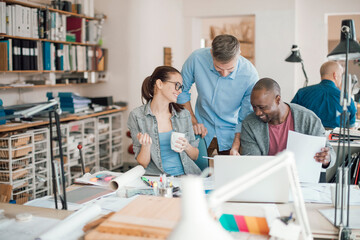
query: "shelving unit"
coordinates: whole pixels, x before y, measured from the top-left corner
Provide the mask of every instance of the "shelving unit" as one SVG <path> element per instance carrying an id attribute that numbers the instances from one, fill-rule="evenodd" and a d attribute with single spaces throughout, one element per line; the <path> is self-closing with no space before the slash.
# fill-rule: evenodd
<path id="1" fill-rule="evenodd" d="M 49 158 L 50 160 L 50 156 L 49 149 L 50 149 L 49 142 L 49 128 L 41 128 L 39 129 L 33 130 L 34 142 L 34 158 L 35 180 L 35 198 L 39 198 L 50 194 L 50 172 L 51 168 Z"/>
<path id="2" fill-rule="evenodd" d="M 52 175 L 50 153 L 50 132 L 46 122 L 31 125 L 25 124 L 16 127 L 4 125 L 0 126 L 0 183 L 5 183 L 13 186 L 13 193 L 12 198 L 18 203 L 23 203 L 29 200 L 45 196 L 52 194 Z M 123 162 L 123 142 L 122 138 L 123 118 L 123 112 L 127 108 L 122 108 L 81 116 L 62 118 L 61 129 L 63 154 L 64 158 L 65 186 L 71 185 L 75 179 L 82 175 L 79 154 L 77 147 L 78 143 L 83 145 L 82 152 L 86 170 L 88 171 L 94 170 L 99 171 L 100 166 L 109 170 L 113 170 L 122 166 Z M 60 161 L 58 141 L 56 141 L 57 133 L 53 126 L 53 147 L 54 159 Z"/>
<path id="3" fill-rule="evenodd" d="M 31 88 L 51 88 L 62 87 L 79 86 L 93 85 L 98 84 L 102 84 L 106 82 L 99 81 L 101 82 L 91 83 L 79 83 L 71 84 L 73 83 L 68 84 L 64 84 L 46 85 L 42 85 L 24 86 L 6 86 L 0 87 L 0 89 L 14 89 Z"/>
<path id="4" fill-rule="evenodd" d="M 122 134 L 122 113 L 117 113 L 109 115 L 98 117 L 98 133 L 99 157 L 100 167 L 102 167 L 111 170 L 121 167 L 123 164 L 123 157 Z"/>
<path id="5" fill-rule="evenodd" d="M 80 14 L 55 9 L 44 5 L 13 0 L 1 0 L 8 6 L 21 6 L 26 8 L 25 13 L 32 22 L 36 18 L 36 26 L 33 31 L 31 25 L 27 35 L 22 31 L 15 30 L 15 27 L 6 29 L 7 33 L 0 33 L 0 40 L 4 40 L 8 49 L 10 49 L 8 58 L 11 63 L 6 70 L 1 70 L 0 73 L 6 74 L 19 73 L 21 74 L 26 73 L 41 74 L 45 73 L 56 74 L 75 74 L 93 72 L 100 72 L 104 71 L 103 64 L 99 68 L 97 64 L 100 59 L 101 53 L 96 53 L 101 50 L 100 46 L 95 42 L 99 39 L 95 37 L 98 32 L 95 22 L 100 22 L 107 18 L 103 14 L 101 18 L 87 16 Z M 72 28 L 68 29 L 67 26 L 72 26 L 78 20 L 83 23 L 75 32 L 80 31 L 82 36 L 81 41 L 64 41 L 67 33 L 72 31 Z M 44 19 L 41 22 L 46 22 L 47 28 L 43 31 L 40 29 L 40 19 Z M 10 21 L 15 25 L 15 18 L 9 17 Z M 83 76 L 77 76 L 77 78 L 88 79 L 85 75 Z M 50 43 L 48 48 L 44 46 L 46 42 Z M 13 87 L 0 87 L 6 89 Z M 52 21 L 56 22 L 55 28 Z M 88 75 L 93 78 L 96 75 Z M 43 87 L 51 87 L 48 84 Z M 40 34 L 45 31 L 47 34 Z M 30 68 L 27 62 L 30 61 Z M 11 14 L 16 15 L 15 11 Z M 30 44 L 26 47 L 25 43 Z M 15 60 L 15 58 L 20 59 L 22 60 Z M 30 13 L 26 13 L 27 9 Z M 37 58 L 41 58 L 38 62 Z M 26 62 L 25 66 L 23 62 Z"/>
<path id="6" fill-rule="evenodd" d="M 0 138 L 0 183 L 8 184 L 12 185 L 12 190 L 11 199 L 17 201 L 15 202 L 21 204 L 35 198 L 35 182 L 34 159 L 34 136 L 32 132 L 20 134 L 13 134 L 9 133 Z"/>

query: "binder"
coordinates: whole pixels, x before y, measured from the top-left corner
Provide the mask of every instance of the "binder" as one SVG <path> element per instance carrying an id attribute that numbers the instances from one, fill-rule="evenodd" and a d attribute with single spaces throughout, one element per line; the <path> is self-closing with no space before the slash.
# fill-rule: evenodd
<path id="1" fill-rule="evenodd" d="M 55 45 L 56 53 L 55 62 L 56 70 L 64 70 L 63 64 L 64 60 L 63 53 L 63 44 L 59 43 L 56 43 Z"/>
<path id="2" fill-rule="evenodd" d="M 37 49 L 36 47 L 37 59 L 37 70 L 41 70 L 45 69 L 43 67 L 43 59 L 42 42 L 38 41 L 34 41 L 36 42 Z"/>
<path id="3" fill-rule="evenodd" d="M 12 26 L 13 22 L 12 21 L 12 9 L 11 5 L 7 5 L 9 6 L 6 6 L 6 34 L 9 35 L 13 35 L 12 28 L 13 30 Z"/>
<path id="4" fill-rule="evenodd" d="M 37 43 L 36 41 L 30 41 L 31 45 L 32 54 L 31 59 L 32 66 L 32 70 L 38 70 L 38 62 L 37 64 L 38 58 L 37 60 L 38 56 Z"/>
<path id="5" fill-rule="evenodd" d="M 7 71 L 8 69 L 7 65 L 8 60 L 7 49 L 7 43 L 5 42 L 0 42 L 0 71 Z"/>
<path id="6" fill-rule="evenodd" d="M 5 2 L 0 2 L 0 33 L 6 34 L 6 6 Z"/>
<path id="7" fill-rule="evenodd" d="M 13 45 L 12 49 L 13 51 L 13 70 L 21 70 L 21 44 L 20 39 L 13 39 Z"/>
<path id="8" fill-rule="evenodd" d="M 51 70 L 51 53 L 50 49 L 51 43 L 49 42 L 42 42 L 43 58 L 43 70 Z"/>
<path id="9" fill-rule="evenodd" d="M 21 66 L 21 70 L 31 70 L 31 64 L 30 47 L 30 41 L 28 40 L 21 40 L 21 59 L 22 64 Z"/>
<path id="10" fill-rule="evenodd" d="M 13 70 L 12 65 L 12 39 L 7 39 L 5 40 L 0 40 L 0 43 L 5 43 L 6 47 L 6 49 L 1 49 L 1 53 L 0 54 L 2 55 L 4 54 L 3 51 L 6 51 L 6 57 L 7 59 L 5 64 L 0 66 L 1 70 L 10 71 L 12 71 Z"/>

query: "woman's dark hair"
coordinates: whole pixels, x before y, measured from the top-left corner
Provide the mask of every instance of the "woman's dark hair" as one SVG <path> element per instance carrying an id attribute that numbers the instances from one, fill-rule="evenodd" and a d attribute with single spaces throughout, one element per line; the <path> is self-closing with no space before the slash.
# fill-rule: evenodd
<path id="1" fill-rule="evenodd" d="M 180 74 L 180 72 L 176 69 L 172 67 L 168 66 L 158 66 L 154 71 L 151 76 L 149 76 L 143 81 L 142 88 L 141 93 L 142 91 L 142 102 L 143 104 L 145 99 L 146 103 L 153 99 L 154 95 L 154 87 L 156 82 L 159 78 L 162 82 L 166 82 L 170 77 L 170 74 Z M 180 112 L 183 108 L 184 109 L 183 105 L 182 105 L 175 103 L 170 103 L 169 105 L 169 109 L 170 113 L 172 112 L 172 108 L 174 108 L 176 112 Z"/>

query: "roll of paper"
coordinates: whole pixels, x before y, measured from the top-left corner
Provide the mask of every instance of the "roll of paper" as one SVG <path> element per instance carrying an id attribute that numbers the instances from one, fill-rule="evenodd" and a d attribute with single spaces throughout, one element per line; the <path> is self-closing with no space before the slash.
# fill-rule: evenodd
<path id="1" fill-rule="evenodd" d="M 97 216 L 101 213 L 101 208 L 100 206 L 96 204 L 91 204 L 93 205 L 86 206 L 76 212 L 63 220 L 56 226 L 52 228 L 38 237 L 37 240 L 43 240 L 62 239 L 66 236 L 80 228 L 81 228 L 88 222 Z"/>
<path id="2" fill-rule="evenodd" d="M 126 172 L 120 176 L 114 179 L 110 182 L 110 187 L 114 190 L 116 190 L 135 180 L 135 179 L 140 177 L 144 175 L 145 173 L 145 169 L 140 165 L 139 165 L 135 167 Z"/>

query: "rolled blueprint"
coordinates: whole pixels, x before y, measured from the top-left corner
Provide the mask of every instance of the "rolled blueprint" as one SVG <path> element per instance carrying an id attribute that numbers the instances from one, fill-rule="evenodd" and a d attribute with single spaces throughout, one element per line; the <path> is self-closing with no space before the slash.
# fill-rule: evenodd
<path id="1" fill-rule="evenodd" d="M 93 205 L 86 206 L 71 215 L 63 220 L 56 226 L 52 228 L 38 237 L 37 240 L 46 240 L 63 239 L 71 233 L 77 230 L 77 229 L 81 229 L 84 225 L 97 216 L 100 215 L 101 211 L 101 207 L 100 206 L 96 204 L 91 204 Z"/>
<path id="2" fill-rule="evenodd" d="M 110 185 L 111 189 L 116 190 L 124 186 L 145 174 L 145 169 L 140 165 L 139 165 L 135 167 L 126 172 L 120 176 L 114 179 L 110 182 Z"/>

